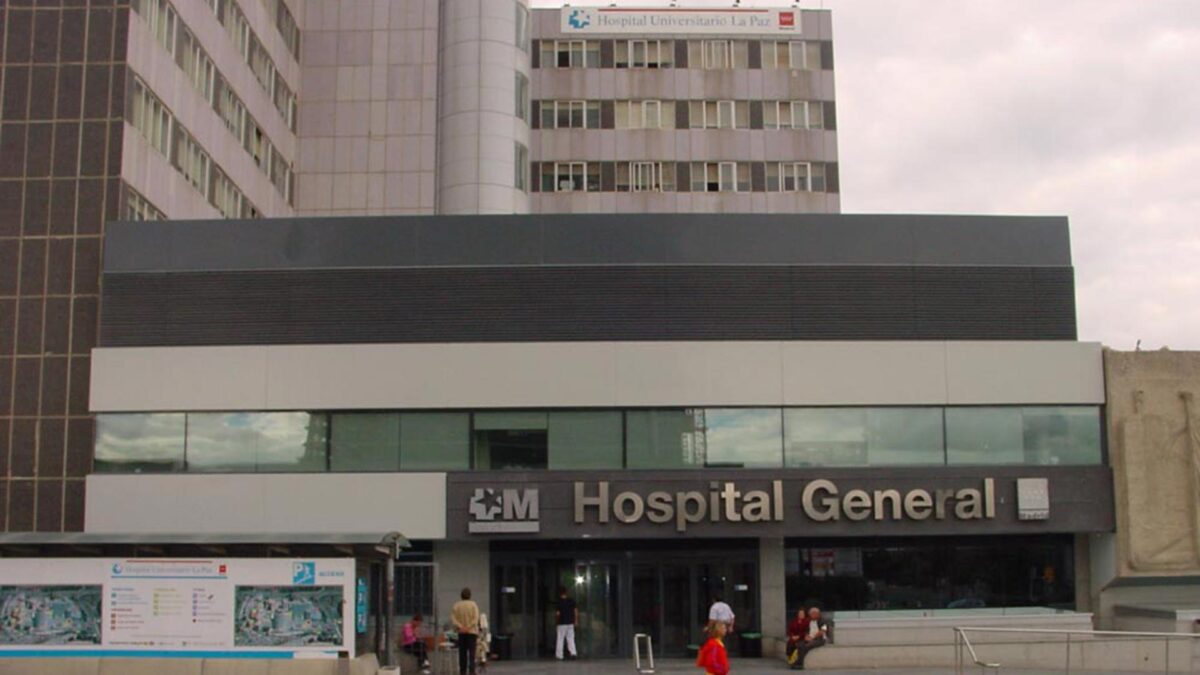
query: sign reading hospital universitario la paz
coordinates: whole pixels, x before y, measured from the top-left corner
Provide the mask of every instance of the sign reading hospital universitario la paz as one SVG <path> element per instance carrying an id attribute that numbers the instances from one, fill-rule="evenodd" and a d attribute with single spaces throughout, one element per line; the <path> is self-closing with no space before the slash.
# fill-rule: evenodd
<path id="1" fill-rule="evenodd" d="M 355 570 L 353 559 L 60 559 L 0 559 L 0 658 L 55 656 L 131 656 L 241 658 L 336 658 L 339 652 L 353 653 Z"/>
<path id="2" fill-rule="evenodd" d="M 719 9 L 621 8 L 568 8 L 561 9 L 561 31 L 566 34 L 731 34 L 798 33 L 800 29 L 800 10 L 775 8 Z"/>

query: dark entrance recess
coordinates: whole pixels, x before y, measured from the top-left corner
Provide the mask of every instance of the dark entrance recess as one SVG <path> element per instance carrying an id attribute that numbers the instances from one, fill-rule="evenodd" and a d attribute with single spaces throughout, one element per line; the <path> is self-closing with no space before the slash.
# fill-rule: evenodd
<path id="1" fill-rule="evenodd" d="M 692 654 L 690 647 L 703 642 L 701 634 L 713 597 L 722 596 L 735 610 L 738 632 L 759 632 L 757 541 L 709 542 L 666 549 L 625 541 L 616 546 L 576 541 L 495 544 L 492 552 L 495 619 L 493 632 L 510 636 L 513 659 L 553 657 L 555 636 L 554 603 L 561 586 L 578 602 L 580 620 L 575 639 L 582 658 L 630 657 L 634 633 L 649 633 L 653 639 L 656 657 L 677 657 Z M 726 640 L 731 650 L 740 649 L 737 636 Z"/>

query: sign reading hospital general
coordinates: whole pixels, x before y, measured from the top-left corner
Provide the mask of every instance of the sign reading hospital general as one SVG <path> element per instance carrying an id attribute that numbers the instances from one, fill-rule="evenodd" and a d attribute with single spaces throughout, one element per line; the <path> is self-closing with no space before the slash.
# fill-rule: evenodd
<path id="1" fill-rule="evenodd" d="M 339 651 L 352 652 L 354 617 L 354 561 L 350 559 L 28 559 L 0 559 L 0 657 L 139 655 L 144 656 L 226 658 L 336 658 Z"/>
<path id="2" fill-rule="evenodd" d="M 561 31 L 565 34 L 731 34 L 798 33 L 800 29 L 800 11 L 796 9 L 761 8 L 733 9 L 715 9 L 626 8 L 605 7 L 601 8 L 565 8 L 561 10 Z"/>
<path id="3" fill-rule="evenodd" d="M 765 472 L 750 470 L 723 476 L 705 471 L 589 472 L 538 472 L 509 477 L 484 477 L 468 472 L 450 474 L 448 481 L 448 526 L 451 536 L 529 537 L 538 538 L 616 537 L 867 536 L 1087 532 L 1110 531 L 1113 522 L 1110 477 L 1107 467 L 994 467 L 979 476 L 958 470 L 847 470 Z"/>

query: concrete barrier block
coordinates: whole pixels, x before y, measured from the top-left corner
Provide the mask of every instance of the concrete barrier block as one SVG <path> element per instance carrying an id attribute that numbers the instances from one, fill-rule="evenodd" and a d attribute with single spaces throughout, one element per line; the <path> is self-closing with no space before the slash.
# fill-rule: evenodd
<path id="1" fill-rule="evenodd" d="M 131 659 L 101 659 L 99 668 L 98 675 L 203 675 L 203 660 L 187 658 L 175 659 L 135 658 Z"/>
<path id="2" fill-rule="evenodd" d="M 51 658 L 49 659 L 0 659 L 0 675 L 97 675 L 99 671 L 99 659 Z"/>

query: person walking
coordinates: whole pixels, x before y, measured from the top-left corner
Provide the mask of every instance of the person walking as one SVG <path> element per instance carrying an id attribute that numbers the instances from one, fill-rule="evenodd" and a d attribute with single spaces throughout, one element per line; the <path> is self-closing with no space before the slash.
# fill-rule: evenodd
<path id="1" fill-rule="evenodd" d="M 703 668 L 706 675 L 728 675 L 730 668 L 726 649 L 723 640 L 729 629 L 727 624 L 721 621 L 711 621 L 707 631 L 709 638 L 699 652 L 696 663 L 698 667 Z"/>
<path id="2" fill-rule="evenodd" d="M 715 595 L 714 599 L 709 611 L 709 627 L 715 622 L 725 623 L 729 632 L 733 632 L 735 616 L 731 607 L 723 599 L 722 595 Z"/>
<path id="3" fill-rule="evenodd" d="M 575 638 L 575 627 L 578 622 L 578 611 L 576 602 L 567 595 L 566 587 L 559 587 L 559 596 L 556 609 L 556 646 L 555 650 L 556 660 L 564 660 L 564 642 L 571 659 L 577 658 Z"/>
<path id="4" fill-rule="evenodd" d="M 479 628 L 480 612 L 478 605 L 471 598 L 471 589 L 463 588 L 460 594 L 461 599 L 452 606 L 451 613 L 452 622 L 458 634 L 457 644 L 459 660 L 459 675 L 477 675 L 475 653 Z"/>

